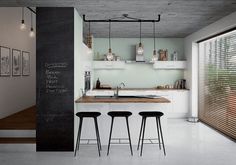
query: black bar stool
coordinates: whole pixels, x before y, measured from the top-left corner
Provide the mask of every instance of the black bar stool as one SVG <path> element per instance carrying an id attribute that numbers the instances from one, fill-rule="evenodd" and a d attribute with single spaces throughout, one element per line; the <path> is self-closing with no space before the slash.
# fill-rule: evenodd
<path id="1" fill-rule="evenodd" d="M 74 156 L 76 156 L 77 149 L 78 151 L 79 149 L 80 141 L 82 128 L 83 118 L 94 118 L 95 129 L 96 133 L 96 137 L 98 149 L 99 156 L 100 156 L 101 144 L 99 132 L 97 120 L 97 117 L 101 115 L 101 113 L 99 112 L 80 112 L 76 113 L 76 116 L 80 118 L 79 126 L 78 131 L 78 133 L 76 145 Z"/>
<path id="2" fill-rule="evenodd" d="M 142 121 L 140 131 L 139 137 L 137 150 L 139 149 L 140 141 L 140 140 L 142 140 L 141 143 L 141 149 L 140 156 L 142 156 L 143 146 L 144 137 L 145 131 L 146 119 L 149 117 L 155 117 L 156 119 L 157 131 L 158 135 L 159 147 L 161 149 L 160 135 L 161 135 L 162 144 L 164 153 L 164 155 L 166 155 L 164 143 L 162 130 L 161 126 L 160 117 L 164 115 L 162 112 L 156 111 L 142 111 L 144 112 L 140 112 L 139 115 L 142 116 Z M 142 135 L 142 139 L 141 139 L 141 135 Z M 160 130 L 160 134 L 159 133 Z"/>
<path id="3" fill-rule="evenodd" d="M 110 133 L 108 145 L 107 155 L 109 155 L 109 151 L 111 142 L 112 137 L 111 139 L 113 127 L 114 118 L 117 117 L 125 117 L 126 119 L 127 128 L 128 134 L 130 149 L 131 153 L 132 156 L 133 154 L 131 141 L 130 134 L 129 125 L 128 121 L 128 117 L 132 115 L 132 113 L 128 111 L 112 111 L 108 112 L 108 115 L 111 116 L 112 120 L 111 119 L 111 124 Z"/>

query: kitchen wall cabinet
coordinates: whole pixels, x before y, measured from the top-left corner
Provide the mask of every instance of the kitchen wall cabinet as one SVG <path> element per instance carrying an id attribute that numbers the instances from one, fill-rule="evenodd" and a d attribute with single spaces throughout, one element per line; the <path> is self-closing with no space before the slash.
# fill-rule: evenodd
<path id="1" fill-rule="evenodd" d="M 125 62 L 123 61 L 93 61 L 93 69 L 98 70 L 107 70 L 111 69 L 115 70 L 116 69 L 125 69 Z"/>
<path id="2" fill-rule="evenodd" d="M 186 61 L 157 61 L 153 64 L 153 68 L 156 69 L 185 69 L 187 68 L 187 64 Z"/>

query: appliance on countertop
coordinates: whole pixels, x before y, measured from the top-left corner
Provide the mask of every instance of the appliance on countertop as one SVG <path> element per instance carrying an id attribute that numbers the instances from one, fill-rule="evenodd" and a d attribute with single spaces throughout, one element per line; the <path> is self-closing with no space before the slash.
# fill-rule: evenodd
<path id="1" fill-rule="evenodd" d="M 89 71 L 85 71 L 84 76 L 84 90 L 85 94 L 87 91 L 91 89 L 91 72 Z"/>
<path id="2" fill-rule="evenodd" d="M 174 85 L 174 88 L 177 89 L 186 89 L 186 80 L 184 79 L 180 79 L 176 81 Z"/>

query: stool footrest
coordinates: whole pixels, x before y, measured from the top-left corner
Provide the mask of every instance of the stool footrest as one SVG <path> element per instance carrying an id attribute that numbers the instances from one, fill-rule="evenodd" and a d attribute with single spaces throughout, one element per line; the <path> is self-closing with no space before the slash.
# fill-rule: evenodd
<path id="1" fill-rule="evenodd" d="M 80 139 L 81 143 L 81 145 L 92 145 L 97 144 L 97 139 Z M 82 141 L 88 141 L 84 143 Z M 91 143 L 91 142 L 95 142 L 96 143 Z"/>
<path id="2" fill-rule="evenodd" d="M 111 144 L 128 144 L 130 143 L 122 142 L 123 141 L 129 141 L 129 138 L 111 138 L 111 141 L 114 141 L 110 143 Z M 119 141 L 117 142 L 113 142 L 115 141 Z"/>

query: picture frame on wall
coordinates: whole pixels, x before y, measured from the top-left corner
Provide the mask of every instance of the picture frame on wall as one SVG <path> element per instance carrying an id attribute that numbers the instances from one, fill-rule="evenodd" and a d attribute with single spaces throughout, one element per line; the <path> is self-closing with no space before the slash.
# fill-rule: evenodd
<path id="1" fill-rule="evenodd" d="M 10 64 L 11 66 L 10 59 L 11 61 L 10 56 L 10 48 L 2 46 L 0 46 L 0 76 L 10 76 L 11 72 L 10 71 Z"/>
<path id="2" fill-rule="evenodd" d="M 22 75 L 25 76 L 29 76 L 30 74 L 30 53 L 25 51 L 22 51 Z"/>
<path id="3" fill-rule="evenodd" d="M 21 74 L 21 51 L 16 49 L 12 49 L 12 76 L 20 76 Z"/>

